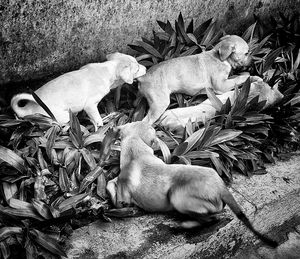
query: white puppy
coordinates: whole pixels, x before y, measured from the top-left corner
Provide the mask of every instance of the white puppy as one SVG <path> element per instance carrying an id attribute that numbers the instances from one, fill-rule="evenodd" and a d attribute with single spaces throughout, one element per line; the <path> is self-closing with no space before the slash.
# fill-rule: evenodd
<path id="1" fill-rule="evenodd" d="M 111 89 L 115 88 L 125 83 L 132 84 L 134 79 L 146 73 L 146 68 L 138 63 L 134 57 L 119 53 L 114 53 L 106 56 L 108 61 L 101 63 L 93 63 L 85 65 L 78 70 L 66 73 L 54 79 L 35 91 L 39 98 L 45 103 L 56 118 L 58 122 L 63 124 L 69 122 L 69 108 L 72 112 L 77 113 L 84 110 L 92 121 L 96 128 L 103 125 L 101 117 L 97 108 L 98 103 L 102 100 L 103 97 L 109 93 Z M 35 101 L 32 95 L 27 93 L 22 93 L 13 97 L 11 101 L 11 105 L 18 117 L 22 117 L 37 113 L 48 115 Z M 27 104 L 21 106 L 22 102 Z"/>
<path id="2" fill-rule="evenodd" d="M 190 165 L 170 164 L 166 164 L 160 159 L 155 156 L 151 147 L 153 143 L 157 141 L 155 129 L 145 122 L 134 122 L 119 127 L 121 139 L 120 175 L 107 183 L 107 190 L 115 207 L 121 207 L 125 205 L 135 205 L 147 211 L 154 212 L 159 212 L 176 210 L 181 213 L 191 216 L 196 221 L 185 222 L 183 227 L 191 227 L 199 225 L 199 222 L 204 221 L 212 215 L 221 212 L 226 203 L 237 216 L 249 229 L 261 239 L 272 246 L 276 246 L 276 243 L 261 234 L 255 230 L 242 210 L 226 187 L 216 171 L 212 168 Z"/>
<path id="3" fill-rule="evenodd" d="M 208 99 L 197 105 L 188 107 L 177 108 L 166 110 L 161 117 L 158 122 L 162 126 L 169 130 L 179 133 L 182 132 L 188 121 L 195 122 L 200 122 L 204 123 L 208 120 L 215 116 L 216 110 L 209 99 Z M 251 83 L 248 101 L 259 95 L 259 101 L 266 101 L 265 108 L 276 103 L 281 100 L 283 96 L 278 89 L 278 85 L 276 85 L 272 88 L 266 83 L 261 80 Z M 236 97 L 234 91 L 230 91 L 216 96 L 224 104 L 229 97 L 232 105 Z"/>
<path id="4" fill-rule="evenodd" d="M 180 57 L 168 60 L 155 65 L 148 70 L 146 75 L 139 78 L 139 89 L 142 95 L 147 99 L 149 106 L 149 110 L 147 115 L 144 120 L 151 124 L 157 120 L 167 108 L 170 102 L 170 93 L 183 93 L 189 95 L 194 95 L 200 93 L 205 93 L 205 88 L 212 88 L 215 93 L 221 94 L 231 90 L 237 85 L 243 84 L 249 76 L 249 73 L 244 73 L 233 78 L 228 78 L 231 69 L 248 65 L 251 61 L 248 53 L 249 49 L 248 44 L 241 38 L 235 35 L 227 35 L 222 38 L 220 42 L 210 51 L 203 52 L 199 54 L 190 56 Z"/>

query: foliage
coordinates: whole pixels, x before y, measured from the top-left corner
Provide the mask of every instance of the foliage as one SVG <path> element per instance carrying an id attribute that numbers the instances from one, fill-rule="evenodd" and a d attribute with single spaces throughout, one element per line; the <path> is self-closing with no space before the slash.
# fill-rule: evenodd
<path id="1" fill-rule="evenodd" d="M 27 116 L 24 120 L 16 120 L 1 114 L 0 121 L 0 126 L 13 130 L 8 146 L 12 146 L 12 150 L 0 145 L 0 159 L 1 163 L 0 174 L 2 194 L 0 220 L 0 240 L 9 254 L 9 247 L 5 246 L 8 241 L 13 244 L 22 244 L 24 239 L 27 258 L 36 258 L 39 253 L 48 259 L 48 253 L 65 256 L 64 252 L 58 243 L 60 239 L 60 231 L 53 233 L 52 238 L 42 233 L 38 228 L 44 228 L 63 221 L 72 216 L 89 213 L 97 215 L 106 208 L 105 195 L 106 181 L 117 173 L 116 167 L 119 158 L 111 155 L 111 145 L 117 134 L 111 129 L 120 119 L 122 115 L 116 114 L 104 118 L 106 125 L 96 132 L 89 132 L 87 128 L 81 125 L 75 115 L 70 112 L 70 126 L 61 127 L 51 118 L 40 115 Z"/>
<path id="2" fill-rule="evenodd" d="M 277 105 L 266 110 L 265 112 L 274 118 L 274 122 L 271 127 L 268 137 L 264 144 L 264 151 L 269 161 L 273 161 L 272 155 L 274 151 L 279 151 L 286 147 L 298 147 L 299 139 L 299 94 L 300 88 L 299 84 L 300 78 L 300 21 L 298 13 L 290 16 L 285 16 L 280 12 L 280 19 L 276 20 L 273 16 L 269 19 L 272 21 L 268 24 L 259 20 L 249 27 L 248 31 L 244 35 L 246 40 L 248 39 L 252 47 L 252 51 L 254 62 L 252 70 L 254 74 L 261 76 L 268 84 L 272 86 L 279 82 L 279 90 L 283 93 L 284 97 Z"/>
<path id="3" fill-rule="evenodd" d="M 223 34 L 216 22 L 210 19 L 201 24 L 195 28 L 193 18 L 186 27 L 181 12 L 175 22 L 175 28 L 171 25 L 170 21 L 165 22 L 157 21 L 158 25 L 163 31 L 157 32 L 153 31 L 153 41 L 142 37 L 142 41 L 138 41 L 134 44 L 129 44 L 129 47 L 138 53 L 137 61 L 138 59 L 142 65 L 149 67 L 162 61 L 181 56 L 185 56 L 200 53 L 204 50 L 211 49 Z"/>

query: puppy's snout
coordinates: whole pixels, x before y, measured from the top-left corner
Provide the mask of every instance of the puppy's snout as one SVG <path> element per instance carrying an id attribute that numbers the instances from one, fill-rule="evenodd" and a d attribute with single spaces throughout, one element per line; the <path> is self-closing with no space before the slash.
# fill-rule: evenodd
<path id="1" fill-rule="evenodd" d="M 146 74 L 146 67 L 142 65 L 139 64 L 138 66 L 138 70 L 136 74 L 136 78 L 140 77 Z"/>

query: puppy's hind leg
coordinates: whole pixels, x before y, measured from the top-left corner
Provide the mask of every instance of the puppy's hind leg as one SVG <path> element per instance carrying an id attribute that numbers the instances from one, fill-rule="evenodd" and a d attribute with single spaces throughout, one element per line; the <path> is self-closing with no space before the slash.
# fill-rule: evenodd
<path id="1" fill-rule="evenodd" d="M 164 112 L 168 107 L 170 103 L 170 92 L 166 90 L 162 91 L 160 89 L 158 93 L 153 91 L 145 95 L 146 98 L 148 102 L 149 108 L 148 112 L 146 116 L 143 120 L 144 121 L 149 122 L 147 123 L 152 124 L 159 119 L 159 118 Z"/>
<path id="2" fill-rule="evenodd" d="M 175 209 L 179 212 L 183 214 L 190 216 L 193 220 L 185 221 L 181 223 L 181 227 L 188 229 L 201 226 L 211 222 L 215 221 L 215 214 L 221 211 L 223 207 L 223 204 L 217 205 L 205 199 L 195 197 L 188 189 L 182 188 L 174 191 L 170 197 L 170 202 Z"/>
<path id="3" fill-rule="evenodd" d="M 95 131 L 97 131 L 98 127 L 103 126 L 103 122 L 98 110 L 97 105 L 98 104 L 90 104 L 85 106 L 84 110 L 92 121 L 95 128 Z"/>

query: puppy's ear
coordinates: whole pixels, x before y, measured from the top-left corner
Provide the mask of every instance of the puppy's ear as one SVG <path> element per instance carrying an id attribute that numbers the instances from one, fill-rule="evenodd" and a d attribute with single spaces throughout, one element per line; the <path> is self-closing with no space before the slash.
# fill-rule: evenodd
<path id="1" fill-rule="evenodd" d="M 235 45 L 231 42 L 225 39 L 225 40 L 220 42 L 219 49 L 218 49 L 221 62 L 222 61 L 226 60 L 235 50 Z"/>
<path id="2" fill-rule="evenodd" d="M 121 78 L 124 82 L 128 84 L 132 84 L 134 79 L 134 75 L 132 71 L 131 66 L 129 63 L 128 65 L 123 67 L 122 69 L 121 67 L 120 73 L 121 74 L 119 74 Z"/>

